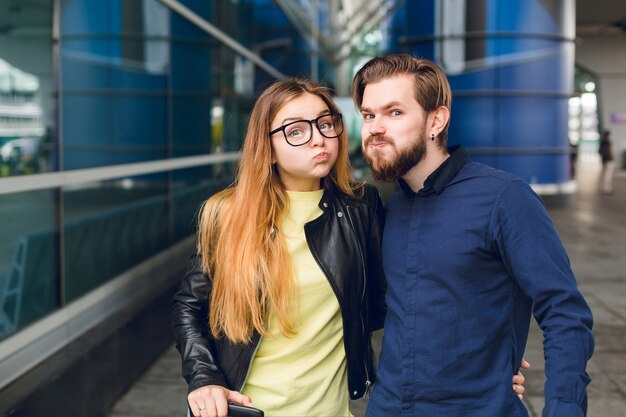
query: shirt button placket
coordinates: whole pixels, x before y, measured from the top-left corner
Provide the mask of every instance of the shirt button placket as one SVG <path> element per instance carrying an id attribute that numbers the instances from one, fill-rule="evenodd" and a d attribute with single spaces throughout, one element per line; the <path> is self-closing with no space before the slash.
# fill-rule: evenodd
<path id="1" fill-rule="evenodd" d="M 416 303 L 419 302 L 418 292 L 419 256 L 419 240 L 421 216 L 420 213 L 420 198 L 413 197 L 409 205 L 410 214 L 408 227 L 406 261 L 406 277 L 405 286 L 406 294 L 405 307 L 407 315 L 405 323 L 407 328 L 404 350 L 404 397 L 403 415 L 412 415 L 411 405 L 414 394 L 413 383 L 415 376 L 415 365 L 414 349 L 415 343 L 419 342 L 416 332 Z"/>

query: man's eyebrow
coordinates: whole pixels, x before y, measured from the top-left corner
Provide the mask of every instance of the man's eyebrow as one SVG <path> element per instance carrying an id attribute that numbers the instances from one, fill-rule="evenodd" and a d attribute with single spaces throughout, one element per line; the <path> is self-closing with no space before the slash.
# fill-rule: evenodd
<path id="1" fill-rule="evenodd" d="M 393 101 L 388 103 L 381 107 L 381 110 L 387 110 L 394 107 L 403 107 L 402 103 L 397 101 Z M 369 113 L 373 112 L 373 110 L 367 107 L 361 107 L 361 112 L 364 113 Z"/>

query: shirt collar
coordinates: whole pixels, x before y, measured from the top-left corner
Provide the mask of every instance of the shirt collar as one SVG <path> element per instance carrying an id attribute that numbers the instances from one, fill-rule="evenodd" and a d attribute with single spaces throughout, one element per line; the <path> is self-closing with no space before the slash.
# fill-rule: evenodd
<path id="1" fill-rule="evenodd" d="M 455 145 L 447 148 L 450 157 L 445 160 L 439 167 L 428 176 L 424 183 L 424 187 L 415 193 L 404 180 L 400 179 L 399 184 L 406 196 L 425 196 L 433 194 L 439 195 L 469 160 L 469 155 L 462 145 Z"/>

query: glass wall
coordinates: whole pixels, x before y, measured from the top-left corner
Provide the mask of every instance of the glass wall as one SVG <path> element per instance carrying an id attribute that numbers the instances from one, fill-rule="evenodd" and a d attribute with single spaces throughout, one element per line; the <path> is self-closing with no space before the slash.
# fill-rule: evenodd
<path id="1" fill-rule="evenodd" d="M 0 179 L 41 173 L 57 170 L 57 103 L 53 70 L 52 1 L 25 2 L 14 0 L 0 0 L 0 91 Z M 56 189 L 0 194 L 0 340 L 60 306 L 59 254 Z"/>
<path id="2" fill-rule="evenodd" d="M 169 29 L 168 11 L 156 1 L 109 1 L 63 0 L 61 4 L 61 44 L 63 123 L 63 161 L 65 170 L 163 159 L 168 157 L 169 125 L 168 119 L 169 49 L 168 41 Z"/>
<path id="3" fill-rule="evenodd" d="M 156 0 L 111 1 L 61 0 L 61 45 L 63 117 L 63 158 L 65 170 L 132 164 L 206 154 L 218 149 L 213 140 L 212 103 L 221 90 L 212 87 L 212 80 L 221 69 L 212 64 L 217 42 L 183 17 L 173 12 Z M 63 191 L 64 211 L 65 299 L 69 302 L 193 233 L 193 218 L 201 202 L 217 190 L 213 176 L 217 167 L 206 167 L 111 179 L 81 185 Z M 212 2 L 184 2 L 200 17 L 210 22 L 213 11 Z M 232 169 L 225 174 L 232 182 Z"/>
<path id="4" fill-rule="evenodd" d="M 167 173 L 160 173 L 151 175 L 104 181 L 85 185 L 63 192 L 64 210 L 65 300 L 71 301 L 169 246 L 168 216 Z"/>
<path id="5" fill-rule="evenodd" d="M 58 231 L 55 225 L 56 219 L 56 192 L 52 190 L 5 194 L 0 197 L 0 340 L 26 325 L 52 311 L 60 305 L 59 257 Z"/>
<path id="6" fill-rule="evenodd" d="M 0 341 L 30 323 L 71 302 L 194 233 L 201 202 L 231 183 L 238 155 L 222 154 L 240 151 L 255 94 L 274 78 L 157 0 L 0 0 L 0 223 Z M 308 42 L 275 3 L 267 0 L 229 1 L 178 0 L 183 5 L 286 75 L 306 75 L 311 66 Z M 189 166 L 188 157 L 202 158 Z"/>
<path id="7" fill-rule="evenodd" d="M 30 174 L 56 170 L 56 94 L 52 68 L 52 1 L 24 2 L 13 0 L 0 0 L 0 75 L 0 177 Z"/>

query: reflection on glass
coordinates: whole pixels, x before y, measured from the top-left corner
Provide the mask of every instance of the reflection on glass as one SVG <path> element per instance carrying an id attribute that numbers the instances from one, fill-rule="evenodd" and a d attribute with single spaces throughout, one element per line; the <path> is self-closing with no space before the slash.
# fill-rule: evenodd
<path id="1" fill-rule="evenodd" d="M 163 173 L 88 184 L 64 192 L 65 226 L 65 297 L 70 301 L 113 278 L 166 248 L 170 243 L 168 221 L 167 188 L 167 174 Z"/>
<path id="2" fill-rule="evenodd" d="M 54 191 L 36 191 L 11 194 L 0 195 L 0 340 L 51 311 L 59 306 L 58 234 L 55 225 L 55 206 Z"/>
<path id="3" fill-rule="evenodd" d="M 37 5 L 30 1 L 15 7 L 3 7 L 0 16 L 0 81 L 0 177 L 29 174 L 48 171 L 54 169 L 53 162 L 54 146 L 53 141 L 55 121 L 52 74 L 52 41 L 51 37 L 52 1 Z"/>
<path id="4" fill-rule="evenodd" d="M 169 137 L 170 121 L 168 97 L 170 54 L 170 10 L 157 0 L 123 1 L 66 0 L 61 2 L 61 49 L 63 89 L 63 143 L 64 169 L 69 170 L 163 159 L 169 157 Z"/>
<path id="5" fill-rule="evenodd" d="M 227 187 L 233 181 L 234 163 L 228 162 L 205 167 L 194 168 L 174 171 L 172 175 L 172 213 L 174 238 L 176 242 L 196 232 L 199 210 L 203 202 L 215 193 Z"/>
<path id="6" fill-rule="evenodd" d="M 0 176 L 27 174 L 41 171 L 40 166 L 40 161 L 45 133 L 43 118 L 43 112 L 39 92 L 39 81 L 37 77 L 22 71 L 0 58 Z"/>

